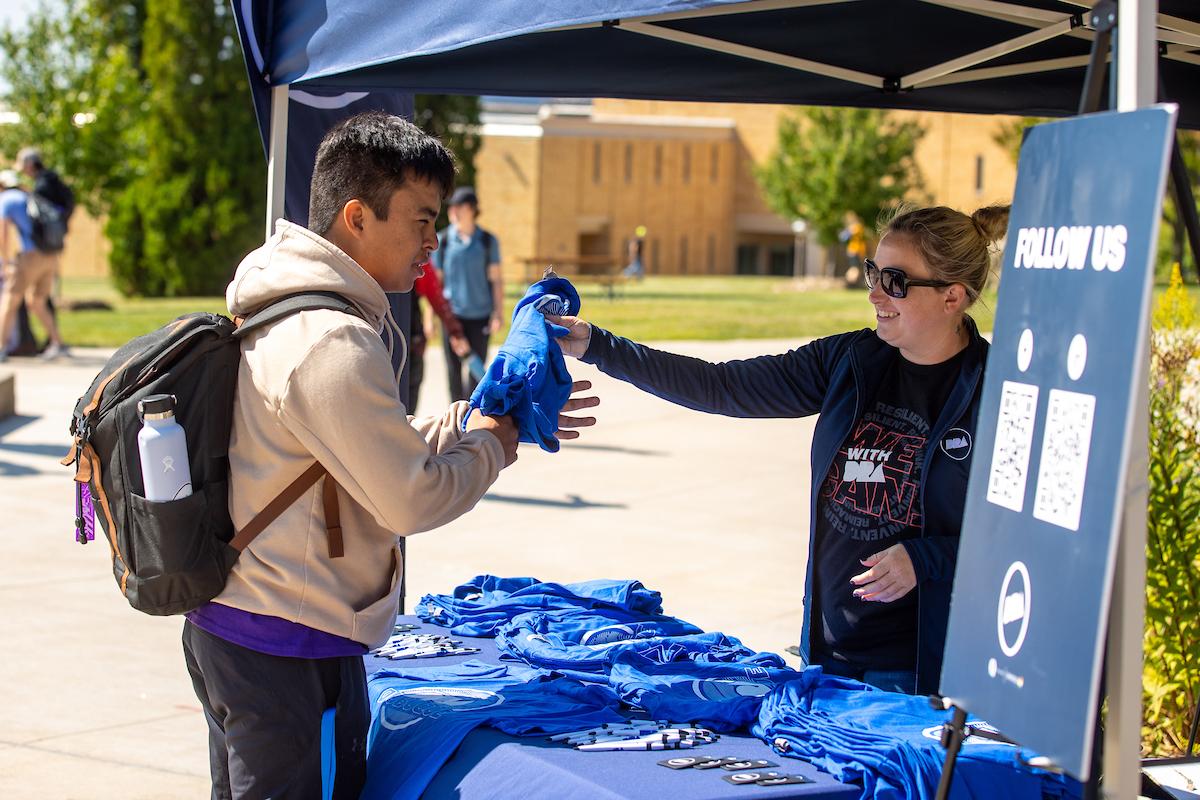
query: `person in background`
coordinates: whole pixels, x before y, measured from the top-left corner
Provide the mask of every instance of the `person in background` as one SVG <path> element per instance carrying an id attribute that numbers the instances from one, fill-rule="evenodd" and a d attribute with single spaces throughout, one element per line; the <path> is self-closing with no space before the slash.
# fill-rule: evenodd
<path id="1" fill-rule="evenodd" d="M 493 234 L 477 225 L 480 208 L 477 194 L 471 186 L 456 188 L 448 203 L 450 225 L 438 234 L 439 248 L 433 253 L 432 261 L 444 286 L 444 293 L 473 353 L 486 363 L 490 336 L 499 331 L 503 323 L 503 280 L 501 271 L 499 242 Z M 464 381 L 464 361 L 455 350 L 451 337 L 446 335 L 444 343 L 451 401 L 469 399 L 478 380 L 469 374 Z"/>
<path id="2" fill-rule="evenodd" d="M 3 288 L 0 292 L 0 362 L 8 358 L 5 347 L 16 320 L 22 298 L 29 309 L 43 325 L 49 337 L 49 344 L 42 354 L 43 359 L 52 359 L 67 353 L 54 317 L 51 313 L 48 304 L 57 268 L 57 255 L 43 253 L 36 248 L 33 238 L 33 225 L 27 209 L 28 195 L 20 186 L 19 175 L 13 170 L 2 170 L 0 174 L 0 259 L 3 263 Z"/>
<path id="3" fill-rule="evenodd" d="M 629 262 L 622 272 L 623 276 L 639 280 L 644 277 L 645 271 L 643 259 L 645 238 L 647 231 L 646 227 L 639 225 L 635 230 L 635 236 L 629 241 L 628 252 Z"/>
<path id="4" fill-rule="evenodd" d="M 451 347 L 458 356 L 465 358 L 471 353 L 470 346 L 463 334 L 462 326 L 452 312 L 443 292 L 443 288 L 431 263 L 425 263 L 421 277 L 416 280 L 411 297 L 409 361 L 409 388 L 407 406 L 409 413 L 415 413 L 424 372 L 424 355 L 427 344 L 434 334 L 433 315 L 437 316 L 442 324 L 444 335 L 450 339 Z M 420 302 L 421 297 L 427 300 L 426 305 Z"/>
<path id="5" fill-rule="evenodd" d="M 988 345 L 966 311 L 979 299 L 990 270 L 990 251 L 1007 226 L 1008 206 L 982 208 L 969 215 L 944 207 L 904 209 L 882 228 L 874 260 L 863 261 L 876 327 L 816 340 L 786 353 L 717 364 L 651 349 L 571 317 L 555 319 L 571 332 L 558 340 L 563 351 L 664 399 L 699 411 L 736 417 L 797 418 L 819 413 L 813 437 L 809 565 L 800 648 L 801 658 L 833 674 L 858 679 L 892 691 L 930 693 L 937 689 L 948 622 L 950 600 Z"/>

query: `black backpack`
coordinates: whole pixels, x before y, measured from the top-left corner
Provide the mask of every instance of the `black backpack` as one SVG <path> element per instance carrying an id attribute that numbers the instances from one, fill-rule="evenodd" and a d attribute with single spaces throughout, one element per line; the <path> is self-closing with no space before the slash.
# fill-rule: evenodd
<path id="1" fill-rule="evenodd" d="M 242 549 L 275 518 L 327 472 L 318 462 L 298 477 L 242 530 L 235 532 L 228 510 L 229 444 L 242 336 L 291 314 L 310 309 L 333 309 L 361 317 L 360 311 L 338 294 L 318 292 L 286 296 L 237 324 L 224 316 L 206 313 L 188 314 L 153 332 L 131 340 L 113 355 L 76 404 L 70 428 L 74 441 L 63 465 L 76 465 L 77 539 L 86 544 L 81 493 L 88 491 L 110 546 L 114 575 L 123 594 L 134 608 L 154 616 L 188 612 L 217 596 Z M 137 402 L 150 394 L 174 394 L 176 419 L 185 431 L 193 494 L 178 500 L 151 503 L 145 499 L 137 441 L 140 425 Z M 342 554 L 335 484 L 327 475 L 324 488 L 325 512 L 331 558 Z"/>
<path id="2" fill-rule="evenodd" d="M 44 253 L 60 253 L 64 248 L 67 229 L 67 220 L 63 209 L 43 195 L 35 191 L 28 195 L 26 206 L 32 225 L 32 240 L 37 250 Z"/>

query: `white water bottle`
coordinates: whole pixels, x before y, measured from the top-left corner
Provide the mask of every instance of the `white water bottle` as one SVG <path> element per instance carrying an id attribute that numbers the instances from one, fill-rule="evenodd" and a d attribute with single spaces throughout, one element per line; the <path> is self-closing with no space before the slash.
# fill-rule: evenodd
<path id="1" fill-rule="evenodd" d="M 174 414 L 176 399 L 174 395 L 157 394 L 148 396 L 138 402 L 139 415 L 143 421 L 143 426 L 137 437 L 146 499 L 153 502 L 162 502 L 181 499 L 192 494 L 192 490 L 185 432 L 175 419 Z"/>

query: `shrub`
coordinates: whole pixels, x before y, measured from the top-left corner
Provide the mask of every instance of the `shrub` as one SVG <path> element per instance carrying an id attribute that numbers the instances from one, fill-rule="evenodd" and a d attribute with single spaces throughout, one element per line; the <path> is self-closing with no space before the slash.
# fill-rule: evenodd
<path id="1" fill-rule="evenodd" d="M 1151 354 L 1146 609 L 1144 644 L 1144 690 L 1142 742 L 1147 755 L 1168 756 L 1184 752 L 1200 689 L 1200 533 L 1200 477 L 1197 473 L 1200 418 L 1200 332 L 1197 328 L 1197 313 L 1175 264 L 1169 287 L 1154 308 Z"/>

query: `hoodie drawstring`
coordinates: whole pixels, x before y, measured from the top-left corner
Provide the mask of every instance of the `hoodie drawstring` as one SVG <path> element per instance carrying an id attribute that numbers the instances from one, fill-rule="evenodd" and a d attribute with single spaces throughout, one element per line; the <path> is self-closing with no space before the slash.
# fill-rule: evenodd
<path id="1" fill-rule="evenodd" d="M 407 360 L 408 352 L 407 343 L 399 326 L 392 313 L 390 302 L 384 318 L 385 323 L 384 327 L 387 334 L 387 347 L 390 357 L 394 355 L 396 343 L 401 347 L 401 356 L 394 377 L 398 385 Z"/>

